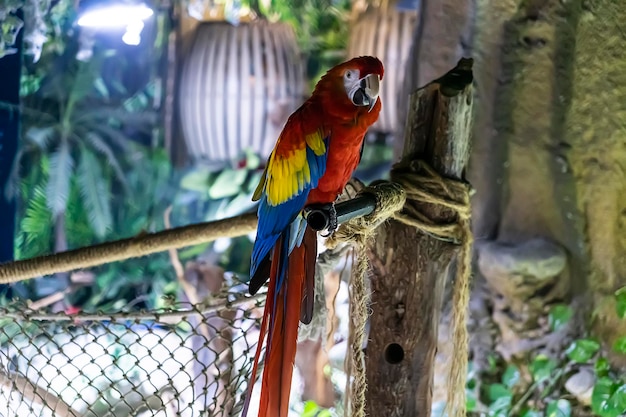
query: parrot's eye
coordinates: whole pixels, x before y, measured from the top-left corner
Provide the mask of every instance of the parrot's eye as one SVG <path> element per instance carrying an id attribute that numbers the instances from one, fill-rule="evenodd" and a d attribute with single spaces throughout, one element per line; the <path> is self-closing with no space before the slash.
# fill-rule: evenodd
<path id="1" fill-rule="evenodd" d="M 346 81 L 350 81 L 354 80 L 358 78 L 358 71 L 354 70 L 347 70 L 344 74 L 344 78 Z"/>

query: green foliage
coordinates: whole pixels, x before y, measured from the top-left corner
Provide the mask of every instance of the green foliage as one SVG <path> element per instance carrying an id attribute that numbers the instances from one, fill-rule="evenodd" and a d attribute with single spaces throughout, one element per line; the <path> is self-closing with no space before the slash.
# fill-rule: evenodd
<path id="1" fill-rule="evenodd" d="M 536 356 L 530 364 L 529 369 L 533 378 L 533 381 L 538 383 L 543 382 L 550 378 L 553 372 L 557 365 L 557 363 L 553 360 L 544 355 L 541 354 Z"/>
<path id="2" fill-rule="evenodd" d="M 613 351 L 614 351 L 621 354 L 626 354 L 626 335 L 622 337 L 618 338 L 614 343 L 612 347 Z"/>
<path id="3" fill-rule="evenodd" d="M 515 386 L 520 380 L 520 372 L 518 368 L 514 364 L 509 364 L 506 368 L 502 377 L 502 382 L 507 388 L 511 388 Z"/>
<path id="4" fill-rule="evenodd" d="M 580 339 L 573 342 L 566 351 L 567 356 L 573 361 L 577 363 L 587 363 L 595 354 L 600 348 L 599 342 L 591 339 Z"/>
<path id="5" fill-rule="evenodd" d="M 609 377 L 601 377 L 596 381 L 592 395 L 592 402 L 591 404 L 593 412 L 601 417 L 617 417 L 626 413 L 626 385 L 621 381 L 617 381 Z"/>
<path id="6" fill-rule="evenodd" d="M 318 405 L 313 401 L 309 400 L 304 403 L 304 408 L 301 417 L 331 417 L 332 415 L 331 411 L 323 408 Z"/>
<path id="7" fill-rule="evenodd" d="M 591 408 L 595 416 L 604 417 L 614 417 L 626 415 L 626 383 L 625 376 L 613 371 L 598 342 L 590 338 L 581 338 L 573 341 L 566 350 L 563 359 L 556 360 L 541 354 L 534 356 L 527 367 L 532 381 L 525 381 L 519 368 L 513 364 L 503 364 L 495 356 L 489 357 L 489 367 L 478 376 L 471 365 L 468 377 L 468 415 L 560 417 L 569 417 L 575 414 L 573 410 L 578 404 L 572 401 L 570 394 L 563 390 L 564 380 L 581 367 L 588 369 L 592 365 L 596 375 L 596 381 L 592 391 Z M 549 314 L 549 323 L 552 330 L 557 331 L 565 326 L 572 317 L 572 310 L 563 304 L 551 307 Z M 611 349 L 618 353 L 626 353 L 626 334 L 615 341 Z M 624 291 L 616 291 L 618 306 Z M 480 392 L 476 392 L 475 386 L 482 383 Z"/>
<path id="8" fill-rule="evenodd" d="M 255 2 L 251 0 L 243 3 L 260 3 L 259 11 L 271 20 L 279 20 L 291 24 L 295 30 L 298 42 L 303 53 L 307 59 L 307 74 L 312 87 L 326 70 L 344 60 L 349 32 L 348 18 L 351 4 L 349 0 L 273 0 L 269 2 Z"/>
<path id="9" fill-rule="evenodd" d="M 557 304 L 552 306 L 551 306 L 548 318 L 549 320 L 550 327 L 552 331 L 558 331 L 570 320 L 573 315 L 573 311 L 571 307 L 567 305 L 561 304 Z"/>
<path id="10" fill-rule="evenodd" d="M 551 402 L 547 405 L 546 410 L 545 417 L 570 417 L 572 412 L 572 408 L 571 404 L 568 400 L 564 399 L 559 399 Z"/>
<path id="11" fill-rule="evenodd" d="M 504 384 L 496 383 L 489 385 L 488 389 L 489 409 L 489 416 L 506 416 L 512 404 L 513 394 Z"/>
<path id="12" fill-rule="evenodd" d="M 88 216 L 89 223 L 94 230 L 96 236 L 105 236 L 112 225 L 111 203 L 109 194 L 108 183 L 102 172 L 102 169 L 97 158 L 89 149 L 85 147 L 80 152 L 81 159 L 78 168 L 78 183 Z"/>

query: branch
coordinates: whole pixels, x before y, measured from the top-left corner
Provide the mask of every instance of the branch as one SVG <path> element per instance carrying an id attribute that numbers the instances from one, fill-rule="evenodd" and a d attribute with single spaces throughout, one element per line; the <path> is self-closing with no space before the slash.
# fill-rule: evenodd
<path id="1" fill-rule="evenodd" d="M 4 284 L 56 273 L 91 267 L 107 263 L 144 256 L 164 251 L 171 248 L 181 248 L 213 241 L 221 237 L 238 237 L 252 232 L 256 229 L 257 217 L 255 212 L 217 221 L 196 224 L 154 233 L 144 234 L 125 239 L 34 258 L 12 262 L 0 264 L 0 284 Z"/>

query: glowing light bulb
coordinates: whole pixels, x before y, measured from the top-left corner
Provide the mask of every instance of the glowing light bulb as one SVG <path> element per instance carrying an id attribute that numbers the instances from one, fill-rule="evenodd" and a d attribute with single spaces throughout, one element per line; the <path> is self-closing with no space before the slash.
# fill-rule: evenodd
<path id="1" fill-rule="evenodd" d="M 106 28 L 112 28 L 127 27 L 147 19 L 153 15 L 154 11 L 142 3 L 137 5 L 125 5 L 117 4 L 93 8 L 83 13 L 78 20 L 78 25 L 83 27 Z"/>

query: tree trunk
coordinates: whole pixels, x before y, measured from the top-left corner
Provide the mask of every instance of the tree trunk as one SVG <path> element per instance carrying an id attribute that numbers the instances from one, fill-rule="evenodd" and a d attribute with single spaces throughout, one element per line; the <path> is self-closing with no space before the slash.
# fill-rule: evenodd
<path id="1" fill-rule="evenodd" d="M 431 416 L 435 353 L 437 348 L 439 320 L 449 268 L 458 253 L 459 246 L 419 231 L 414 227 L 392 220 L 377 230 L 376 242 L 371 249 L 372 267 L 370 334 L 367 346 L 366 364 L 368 387 L 366 413 L 373 416 Z M 471 89 L 471 65 L 463 61 L 454 71 L 454 76 L 429 84 L 411 95 L 402 163 L 420 160 L 425 161 L 442 176 L 459 180 L 463 179 L 469 154 L 469 135 L 471 127 L 472 102 Z M 435 205 L 415 202 L 416 208 L 435 224 L 457 222 L 456 215 L 448 209 Z M 442 92 L 455 87 L 462 91 L 454 97 L 446 97 Z M 464 81 L 452 88 L 448 79 Z"/>
<path id="2" fill-rule="evenodd" d="M 475 34 L 474 24 L 477 0 L 422 0 L 419 12 L 419 21 L 414 34 L 414 40 L 408 61 L 403 91 L 412 92 L 445 73 L 456 65 L 460 58 L 472 56 L 472 45 Z M 446 383 L 450 361 L 454 354 L 450 340 L 450 285 L 444 288 L 443 302 L 444 306 L 440 320 L 436 351 L 433 393 L 433 403 L 440 403 L 446 399 Z M 403 130 L 406 124 L 409 100 L 405 97 L 400 97 L 401 101 L 398 103 L 399 127 L 398 138 L 404 137 Z M 400 159 L 403 149 L 403 142 L 397 139 L 394 150 L 396 161 Z M 472 146 L 476 143 L 481 144 L 480 137 L 473 137 Z"/>

